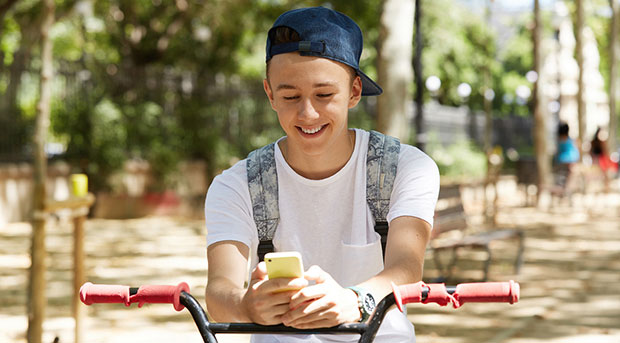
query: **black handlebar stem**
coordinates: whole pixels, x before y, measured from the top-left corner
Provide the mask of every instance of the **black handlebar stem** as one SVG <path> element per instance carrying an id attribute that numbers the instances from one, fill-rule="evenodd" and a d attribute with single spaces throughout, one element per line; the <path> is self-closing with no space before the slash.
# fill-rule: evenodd
<path id="1" fill-rule="evenodd" d="M 359 343 L 369 343 L 373 341 L 380 326 L 389 308 L 395 305 L 396 301 L 393 293 L 390 293 L 381 300 L 377 305 L 374 311 L 367 324 L 368 328 L 366 332 L 362 334 L 360 338 Z"/>
<path id="2" fill-rule="evenodd" d="M 206 314 L 204 310 L 197 300 L 190 294 L 184 291 L 180 292 L 180 303 L 187 308 L 191 315 L 205 343 L 217 343 L 217 340 L 214 334 L 208 327 L 209 322 Z"/>
<path id="3" fill-rule="evenodd" d="M 378 330 L 382 323 L 387 311 L 397 303 L 393 293 L 388 294 L 378 303 L 374 312 L 367 323 L 349 323 L 327 328 L 307 329 L 298 329 L 280 324 L 281 325 L 262 325 L 251 323 L 210 323 L 203 308 L 197 300 L 189 293 L 182 291 L 180 294 L 180 303 L 188 309 L 205 343 L 218 343 L 215 334 L 220 333 L 240 333 L 244 334 L 253 333 L 268 333 L 315 334 L 360 334 L 359 343 L 371 343 L 374 339 Z M 426 300 L 428 293 L 428 289 L 423 289 L 422 294 L 422 301 Z M 447 290 L 452 295 L 455 291 L 455 287 L 448 287 Z"/>

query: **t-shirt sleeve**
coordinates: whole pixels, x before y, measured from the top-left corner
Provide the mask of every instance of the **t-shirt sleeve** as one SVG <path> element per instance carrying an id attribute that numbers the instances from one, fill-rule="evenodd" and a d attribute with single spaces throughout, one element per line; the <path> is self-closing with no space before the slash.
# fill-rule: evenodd
<path id="1" fill-rule="evenodd" d="M 211 184 L 208 190 L 205 203 L 205 216 L 207 232 L 207 246 L 222 241 L 229 240 L 241 242 L 246 245 L 252 250 L 253 245 L 256 245 L 258 241 L 256 227 L 252 218 L 251 203 L 247 182 L 247 178 L 245 166 L 245 160 L 238 163 L 215 178 Z"/>
<path id="2" fill-rule="evenodd" d="M 439 172 L 437 165 L 430 157 L 418 149 L 409 145 L 401 144 L 401 148 L 395 181 L 390 203 L 390 209 L 387 217 L 388 223 L 397 217 L 406 216 L 411 216 L 419 218 L 427 222 L 432 226 L 436 202 L 438 197 L 440 181 Z"/>

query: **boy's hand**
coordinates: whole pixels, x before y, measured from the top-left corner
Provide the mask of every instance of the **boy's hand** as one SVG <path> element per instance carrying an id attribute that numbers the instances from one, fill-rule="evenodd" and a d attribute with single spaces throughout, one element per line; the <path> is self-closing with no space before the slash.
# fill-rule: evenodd
<path id="1" fill-rule="evenodd" d="M 290 310 L 289 304 L 292 296 L 304 287 L 308 285 L 308 281 L 301 278 L 280 278 L 269 280 L 267 277 L 266 267 L 264 262 L 260 262 L 252 272 L 250 284 L 243 298 L 242 303 L 248 316 L 252 322 L 264 325 L 273 325 L 282 323 L 281 316 Z M 290 291 L 278 291 L 283 289 L 295 289 Z"/>
<path id="2" fill-rule="evenodd" d="M 315 281 L 316 284 L 304 288 L 294 294 L 291 298 L 289 305 L 290 310 L 279 318 L 285 325 L 301 329 L 329 327 L 348 322 L 357 322 L 360 318 L 360 313 L 356 294 L 352 290 L 343 288 L 326 272 L 317 266 L 313 266 L 308 269 L 304 276 L 308 280 Z"/>

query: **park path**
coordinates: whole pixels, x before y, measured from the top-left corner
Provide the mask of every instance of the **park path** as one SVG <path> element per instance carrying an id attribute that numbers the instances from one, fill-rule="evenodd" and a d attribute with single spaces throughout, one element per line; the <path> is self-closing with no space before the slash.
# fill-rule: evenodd
<path id="1" fill-rule="evenodd" d="M 453 343 L 494 342 L 518 343 L 571 342 L 620 343 L 620 220 L 620 197 L 617 193 L 577 197 L 572 207 L 563 204 L 544 211 L 531 207 L 523 207 L 522 193 L 513 184 L 507 183 L 500 190 L 500 211 L 497 218 L 500 226 L 517 227 L 526 231 L 525 263 L 519 275 L 513 275 L 510 265 L 515 249 L 510 242 L 498 242 L 493 248 L 496 258 L 491 270 L 491 279 L 499 281 L 513 279 L 521 283 L 521 300 L 517 305 L 497 304 L 468 304 L 457 310 L 430 305 L 409 305 L 409 317 L 415 324 L 419 342 Z M 91 282 L 133 285 L 147 284 L 175 284 L 184 280 L 190 285 L 193 294 L 203 303 L 206 278 L 205 228 L 202 221 L 167 217 L 150 217 L 130 220 L 88 220 L 86 226 L 87 277 Z M 190 316 L 186 311 L 177 313 L 168 305 L 148 305 L 141 309 L 114 305 L 89 306 L 85 323 L 85 342 L 201 342 Z M 25 316 L 30 224 L 18 223 L 0 228 L 0 342 L 24 342 L 27 320 Z M 48 226 L 48 283 L 46 292 L 49 300 L 44 331 L 44 342 L 52 342 L 57 336 L 60 342 L 73 342 L 73 322 L 70 315 L 71 283 L 71 226 L 61 218 Z M 464 252 L 457 276 L 463 280 L 475 279 L 481 276 L 478 266 L 481 256 L 475 252 Z M 249 342 L 246 336 L 222 336 L 221 342 Z M 425 277 L 431 279 L 435 274 L 431 259 L 427 259 Z M 468 207 L 474 214 L 479 207 L 479 199 L 473 198 Z"/>

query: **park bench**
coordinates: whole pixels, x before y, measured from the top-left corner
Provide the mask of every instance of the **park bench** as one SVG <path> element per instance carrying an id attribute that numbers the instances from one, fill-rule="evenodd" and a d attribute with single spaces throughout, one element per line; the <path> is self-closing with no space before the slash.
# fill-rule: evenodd
<path id="1" fill-rule="evenodd" d="M 514 263 L 515 275 L 519 272 L 523 260 L 524 240 L 524 231 L 517 229 L 503 229 L 493 228 L 473 233 L 469 225 L 462 201 L 460 184 L 441 185 L 434 221 L 434 226 L 431 238 L 430 247 L 436 267 L 444 280 L 450 278 L 458 259 L 458 250 L 462 248 L 480 249 L 486 251 L 486 259 L 483 265 L 484 275 L 483 279 L 487 281 L 492 258 L 491 243 L 497 240 L 514 239 L 518 241 L 518 252 Z M 441 261 L 440 254 L 445 250 L 451 251 L 451 258 L 446 266 Z M 448 235 L 449 231 L 453 234 Z"/>

